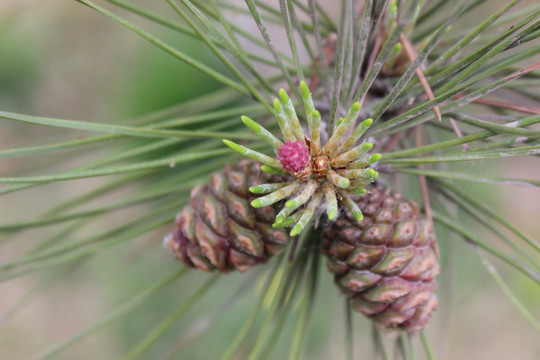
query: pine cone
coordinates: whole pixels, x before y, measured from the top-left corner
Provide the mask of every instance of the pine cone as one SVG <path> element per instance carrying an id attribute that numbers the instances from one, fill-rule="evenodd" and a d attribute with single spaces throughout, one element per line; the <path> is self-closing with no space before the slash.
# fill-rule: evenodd
<path id="1" fill-rule="evenodd" d="M 175 222 L 177 226 L 164 240 L 164 247 L 175 254 L 187 267 L 208 271 L 217 270 L 224 273 L 237 269 L 243 272 L 258 264 L 265 263 L 271 255 L 282 252 L 289 239 L 288 234 L 282 229 L 276 229 L 272 227 L 275 215 L 271 207 L 255 209 L 249 204 L 256 196 L 248 191 L 249 186 L 265 183 L 274 183 L 285 180 L 282 177 L 265 173 L 260 170 L 260 165 L 251 161 L 243 160 L 235 165 L 227 164 L 223 173 L 215 173 L 211 175 L 207 184 L 197 186 L 192 189 L 190 202 L 177 216 Z"/>
<path id="2" fill-rule="evenodd" d="M 328 257 L 327 267 L 335 276 L 336 284 L 346 296 L 352 299 L 355 309 L 387 328 L 404 330 L 414 332 L 426 326 L 437 303 L 435 293 L 436 285 L 434 278 L 440 271 L 438 263 L 438 250 L 432 224 L 421 216 L 416 203 L 402 199 L 400 195 L 377 186 L 355 200 L 365 217 L 361 222 L 356 221 L 349 215 L 342 217 L 329 229 L 323 233 L 323 251 Z"/>

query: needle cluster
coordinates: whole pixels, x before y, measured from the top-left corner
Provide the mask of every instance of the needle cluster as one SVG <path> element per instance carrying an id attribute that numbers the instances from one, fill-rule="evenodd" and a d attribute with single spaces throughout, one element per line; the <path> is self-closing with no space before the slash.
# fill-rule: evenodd
<path id="1" fill-rule="evenodd" d="M 360 139 L 372 123 L 372 118 L 356 123 L 360 108 L 360 102 L 353 103 L 344 117 L 338 120 L 325 144 L 321 144 L 321 113 L 315 109 L 311 93 L 306 83 L 302 81 L 300 85 L 309 133 L 305 134 L 294 106 L 285 90 L 281 89 L 278 97 L 274 101 L 274 114 L 282 134 L 283 142 L 261 125 L 246 116 L 241 117 L 244 124 L 262 139 L 271 145 L 274 150 L 273 156 L 263 154 L 228 140 L 224 140 L 225 144 L 247 157 L 262 163 L 261 170 L 268 172 L 289 175 L 292 181 L 283 183 L 251 186 L 249 190 L 253 193 L 266 195 L 254 200 L 251 205 L 257 208 L 270 206 L 284 200 L 285 204 L 276 215 L 274 227 L 279 228 L 292 226 L 290 236 L 296 236 L 304 230 L 319 208 L 325 209 L 328 219 L 332 221 L 338 217 L 341 207 L 350 212 L 357 221 L 361 221 L 363 217 L 362 212 L 351 198 L 351 195 L 361 195 L 366 192 L 365 187 L 376 179 L 379 173 L 370 167 L 382 157 L 379 153 L 369 154 L 374 144 Z"/>

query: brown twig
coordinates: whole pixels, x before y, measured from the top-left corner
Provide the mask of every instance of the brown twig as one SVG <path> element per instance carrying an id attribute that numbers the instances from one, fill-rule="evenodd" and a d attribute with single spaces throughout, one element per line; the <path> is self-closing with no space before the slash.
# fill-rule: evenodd
<path id="1" fill-rule="evenodd" d="M 392 136 L 384 148 L 383 147 L 382 153 L 386 153 L 394 149 L 402 135 L 403 135 L 403 132 L 401 131 L 399 132 L 398 132 Z M 379 151 L 375 151 L 373 152 L 377 152 Z"/>
<path id="2" fill-rule="evenodd" d="M 453 118 L 449 118 L 451 126 L 457 137 L 463 137 L 463 133 L 462 133 L 461 129 L 457 123 Z M 462 144 L 463 151 L 468 151 L 469 149 L 469 147 L 467 143 Z"/>
<path id="3" fill-rule="evenodd" d="M 527 73 L 536 69 L 540 68 L 540 62 L 538 62 L 536 63 L 531 65 L 508 75 L 503 79 L 506 80 L 511 80 L 517 77 L 519 77 Z"/>
<path id="4" fill-rule="evenodd" d="M 361 15 L 362 16 L 365 9 L 365 2 L 361 2 L 358 8 L 358 10 L 357 15 L 359 19 Z"/>
<path id="5" fill-rule="evenodd" d="M 419 175 L 419 179 L 421 190 L 422 197 L 424 205 L 424 210 L 426 217 L 429 222 L 433 224 L 433 219 L 430 202 L 428 189 L 426 177 L 425 175 Z M 424 141 L 422 131 L 422 126 L 416 126 L 415 130 L 416 146 L 419 147 L 424 145 Z M 439 247 L 437 242 L 435 242 L 435 251 L 439 259 L 440 255 Z M 423 168 L 423 164 L 419 164 L 419 169 Z M 417 156 L 422 156 L 422 154 L 418 154 Z"/>
<path id="6" fill-rule="evenodd" d="M 407 55 L 411 63 L 415 61 L 417 57 L 417 53 L 414 46 L 402 32 L 400 35 L 400 40 Z M 427 80 L 424 75 L 421 66 L 416 70 L 416 75 L 417 75 L 424 90 L 428 98 L 432 100 L 435 98 L 432 90 Z M 438 120 L 441 121 L 442 119 L 441 113 L 439 107 L 435 106 L 433 110 Z"/>
<path id="7" fill-rule="evenodd" d="M 509 109 L 527 113 L 534 114 L 540 114 L 540 108 L 539 108 L 511 103 L 498 100 L 482 99 L 477 99 L 472 102 L 482 104 Z M 458 99 L 463 97 L 465 95 L 459 94 L 453 97 Z"/>
<path id="8" fill-rule="evenodd" d="M 432 223 L 432 215 L 430 203 L 428 190 L 426 178 L 424 175 L 419 175 L 419 178 L 422 196 L 424 204 L 425 212 L 427 219 Z M 415 134 L 416 136 L 416 146 L 423 146 L 423 139 L 420 125 L 419 127 L 417 125 Z M 424 166 L 421 164 L 417 167 L 421 168 Z M 421 157 L 421 154 L 417 155 Z"/>
<path id="9" fill-rule="evenodd" d="M 427 219 L 431 222 L 433 221 L 426 178 L 424 175 L 419 175 L 419 178 L 422 196 L 424 204 L 425 212 Z M 400 35 L 400 40 L 411 64 L 417 59 L 417 52 L 414 46 L 402 32 Z M 423 73 L 421 66 L 419 66 L 416 73 L 425 92 L 428 98 L 432 100 L 435 98 L 432 90 L 428 82 Z M 417 125 L 415 134 L 416 138 L 416 146 L 419 147 L 423 145 L 422 129 Z M 455 121 L 451 121 L 452 126 L 457 135 L 461 138 L 462 133 Z M 439 107 L 435 106 L 433 110 L 438 120 L 441 121 L 442 119 L 441 113 Z M 424 167 L 420 163 L 419 168 Z"/>

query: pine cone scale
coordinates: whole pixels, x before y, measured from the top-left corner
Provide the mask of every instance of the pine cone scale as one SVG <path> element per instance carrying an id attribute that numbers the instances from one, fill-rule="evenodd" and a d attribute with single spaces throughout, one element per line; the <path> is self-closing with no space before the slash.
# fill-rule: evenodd
<path id="1" fill-rule="evenodd" d="M 347 260 L 346 263 L 350 266 L 357 269 L 368 269 L 379 263 L 386 253 L 386 248 L 382 246 L 377 247 L 359 246 L 353 250 Z"/>
<path id="2" fill-rule="evenodd" d="M 221 237 L 212 231 L 200 217 L 196 218 L 195 231 L 197 235 L 197 240 L 202 253 L 210 262 L 214 266 L 218 269 L 224 268 L 226 264 L 225 256 L 223 251 L 226 246 L 226 240 Z"/>
<path id="3" fill-rule="evenodd" d="M 362 243 L 366 245 L 375 245 L 373 246 L 382 245 L 386 245 L 389 237 L 392 233 L 392 226 L 388 224 L 374 224 L 363 232 L 361 236 Z"/>
<path id="4" fill-rule="evenodd" d="M 371 269 L 375 273 L 386 276 L 392 276 L 401 273 L 404 269 L 411 261 L 415 257 L 416 253 L 415 249 L 411 247 L 396 249 L 388 249 L 386 254 L 378 264 Z"/>
<path id="5" fill-rule="evenodd" d="M 223 237 L 227 236 L 227 213 L 223 204 L 209 193 L 205 194 L 201 193 L 194 196 L 193 199 L 192 204 L 195 210 L 198 211 L 199 216 L 205 224 L 209 226 L 215 233 Z"/>
<path id="6" fill-rule="evenodd" d="M 410 293 L 414 289 L 415 285 L 397 276 L 391 277 L 384 277 L 378 282 L 377 286 L 363 293 L 362 296 L 365 300 L 373 302 L 381 302 L 388 303 L 393 302 L 402 297 Z"/>
<path id="7" fill-rule="evenodd" d="M 237 249 L 247 253 L 252 256 L 259 258 L 263 256 L 264 248 L 262 241 L 259 239 L 259 235 L 255 232 L 249 230 L 236 223 L 233 221 L 229 221 L 229 226 L 231 237 L 231 243 L 235 249 Z"/>
<path id="8" fill-rule="evenodd" d="M 337 260 L 329 258 L 327 261 L 327 269 L 332 273 L 337 276 L 339 276 L 345 274 L 349 271 L 350 267 L 346 264 Z"/>
<path id="9" fill-rule="evenodd" d="M 232 193 L 227 193 L 224 200 L 225 202 L 228 216 L 235 222 L 247 228 L 254 229 L 256 226 L 257 221 L 254 213 L 250 205 L 247 200 L 240 197 Z"/>
<path id="10" fill-rule="evenodd" d="M 344 276 L 339 279 L 339 284 L 345 288 L 352 293 L 362 291 L 370 287 L 379 281 L 382 277 L 369 271 L 352 270 L 348 274 Z"/>

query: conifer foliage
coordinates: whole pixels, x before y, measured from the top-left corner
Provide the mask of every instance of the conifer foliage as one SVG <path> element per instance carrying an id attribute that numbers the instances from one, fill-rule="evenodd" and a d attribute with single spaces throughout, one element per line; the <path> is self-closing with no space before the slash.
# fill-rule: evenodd
<path id="1" fill-rule="evenodd" d="M 15 113 L 11 108 L 0 109 L 0 123 L 55 128 L 55 136 L 16 147 L 0 149 L 0 158 L 14 158 L 0 176 L 0 199 L 23 204 L 28 197 L 48 210 L 29 219 L 24 209 L 8 209 L 21 214 L 19 222 L 0 221 L 0 280 L 28 286 L 27 278 L 37 282 L 15 305 L 0 313 L 0 326 L 7 326 L 35 297 L 79 268 L 82 284 L 100 268 L 102 257 L 110 255 L 118 266 L 105 277 L 119 279 L 111 289 L 128 288 L 122 275 L 132 274 L 139 282 L 116 306 L 48 348 L 35 348 L 36 359 L 57 359 L 109 325 L 123 328 L 119 349 L 125 358 L 220 358 L 224 360 L 362 358 L 433 359 L 458 345 L 453 338 L 438 338 L 433 349 L 429 340 L 446 333 L 434 325 L 451 326 L 445 319 L 462 314 L 451 298 L 454 290 L 480 273 L 490 275 L 526 330 L 540 331 L 540 325 L 523 294 L 540 288 L 540 241 L 508 217 L 509 203 L 501 210 L 493 205 L 500 194 L 512 199 L 516 185 L 537 191 L 540 179 L 515 173 L 524 159 L 535 165 L 540 153 L 540 95 L 540 6 L 537 1 L 353 0 L 206 1 L 167 0 L 162 3 L 119 0 L 74 0 L 166 54 L 188 66 L 192 72 L 212 81 L 215 87 L 176 105 L 135 119 L 92 122 Z M 46 196 L 51 186 L 66 180 L 80 181 L 80 191 L 61 201 Z M 183 40 L 188 36 L 208 52 L 198 58 L 183 42 L 169 43 L 171 33 Z M 336 286 L 321 274 L 327 264 Z M 537 345 L 522 337 L 518 349 Z M 36 243 L 20 245 L 28 232 Z M 175 255 L 158 250 L 163 234 L 165 248 Z M 132 262 L 121 262 L 123 251 Z"/>

